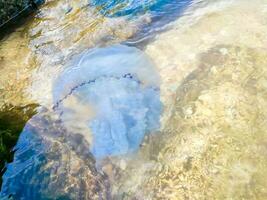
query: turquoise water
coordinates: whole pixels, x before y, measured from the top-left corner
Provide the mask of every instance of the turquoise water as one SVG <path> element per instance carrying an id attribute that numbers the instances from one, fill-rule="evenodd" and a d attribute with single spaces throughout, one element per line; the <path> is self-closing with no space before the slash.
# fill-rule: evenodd
<path id="1" fill-rule="evenodd" d="M 178 0 L 180 1 L 162 0 L 128 0 L 117 0 L 119 1 L 114 0 L 110 1 L 101 0 L 99 1 L 90 1 L 90 5 L 96 6 L 102 14 L 109 17 L 113 17 L 128 16 L 133 17 L 138 15 L 147 14 L 151 14 L 155 16 L 163 16 L 171 13 L 171 10 L 174 16 L 186 7 L 191 1 L 189 0 L 185 1 Z"/>

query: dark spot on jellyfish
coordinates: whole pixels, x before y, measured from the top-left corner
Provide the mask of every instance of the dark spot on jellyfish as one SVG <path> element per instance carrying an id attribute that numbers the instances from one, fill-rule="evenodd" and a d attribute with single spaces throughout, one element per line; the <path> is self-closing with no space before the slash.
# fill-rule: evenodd
<path id="1" fill-rule="evenodd" d="M 65 12 L 65 14 L 69 14 L 73 9 L 73 7 L 68 7 Z"/>
<path id="2" fill-rule="evenodd" d="M 159 120 L 161 112 L 161 104 L 159 96 L 159 76 L 152 61 L 141 51 L 136 48 L 122 45 L 114 45 L 114 46 L 103 48 L 96 48 L 85 52 L 74 58 L 54 84 L 53 95 L 56 112 L 62 113 L 61 117 L 63 122 L 69 126 L 73 123 L 80 127 L 88 127 L 83 131 L 92 136 L 92 143 L 90 146 L 91 151 L 96 158 L 103 158 L 107 156 L 120 155 L 138 150 L 139 147 L 142 142 L 145 135 L 157 130 L 159 126 Z M 86 113 L 81 113 L 90 107 L 94 112 L 93 117 Z M 80 106 L 84 106 L 81 112 Z M 76 103 L 72 105 L 73 99 Z M 78 122 L 76 118 L 80 119 Z"/>

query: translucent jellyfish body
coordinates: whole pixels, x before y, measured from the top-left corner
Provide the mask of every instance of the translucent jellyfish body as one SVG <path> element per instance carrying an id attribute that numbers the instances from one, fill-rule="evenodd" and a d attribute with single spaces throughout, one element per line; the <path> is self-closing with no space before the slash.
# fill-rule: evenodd
<path id="1" fill-rule="evenodd" d="M 53 93 L 56 110 L 61 113 L 61 118 L 66 127 L 72 128 L 71 132 L 82 133 L 85 137 L 89 138 L 91 151 L 96 158 L 102 158 L 108 156 L 125 154 L 131 152 L 136 151 L 143 140 L 145 134 L 155 131 L 159 126 L 159 119 L 161 111 L 161 104 L 159 96 L 159 77 L 150 59 L 141 51 L 136 48 L 120 45 L 117 45 L 105 48 L 98 48 L 91 50 L 85 52 L 73 59 L 72 63 L 67 67 L 55 83 Z"/>
<path id="2" fill-rule="evenodd" d="M 95 167 L 95 158 L 101 158 L 111 155 L 119 155 L 136 151 L 141 143 L 146 133 L 152 132 L 159 127 L 159 119 L 161 111 L 161 104 L 159 98 L 159 78 L 150 59 L 138 49 L 120 45 L 109 47 L 89 50 L 76 57 L 66 68 L 54 84 L 53 94 L 56 112 L 43 109 L 30 120 L 29 120 L 21 134 L 17 144 L 13 162 L 8 164 L 6 171 L 3 176 L 3 182 L 0 194 L 0 199 L 110 199 L 110 185 L 107 176 Z M 92 140 L 86 140 L 91 134 Z"/>

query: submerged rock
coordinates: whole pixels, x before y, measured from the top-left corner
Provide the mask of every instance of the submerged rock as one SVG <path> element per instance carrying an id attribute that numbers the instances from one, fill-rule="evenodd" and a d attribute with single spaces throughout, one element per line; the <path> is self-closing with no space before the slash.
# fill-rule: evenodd
<path id="1" fill-rule="evenodd" d="M 7 165 L 7 170 L 3 177 L 3 185 L 0 195 L 1 199 L 11 197 L 14 199 L 101 199 L 109 199 L 109 185 L 107 177 L 104 173 L 97 171 L 94 160 L 88 149 L 88 145 L 81 135 L 67 132 L 58 120 L 52 118 L 50 112 L 43 111 L 35 116 L 28 122 L 20 136 L 19 140 L 15 148 L 16 150 L 13 162 Z"/>
<path id="2" fill-rule="evenodd" d="M 31 105 L 21 106 L 16 106 L 8 105 L 2 106 L 1 110 L 0 111 L 0 177 L 0 187 L 1 189 L 2 180 L 2 176 L 5 171 L 5 164 L 11 162 L 13 159 L 14 152 L 13 149 L 16 144 L 20 134 L 28 120 L 35 114 L 35 108 L 38 106 L 34 104 L 29 104 Z"/>
<path id="3" fill-rule="evenodd" d="M 83 134 L 88 138 L 92 133 L 92 138 L 87 139 L 92 143 L 91 150 L 94 156 L 98 158 L 113 155 L 119 155 L 135 151 L 138 149 L 146 133 L 154 131 L 159 127 L 159 119 L 161 111 L 161 105 L 159 97 L 159 78 L 150 59 L 138 49 L 120 45 L 116 45 L 109 47 L 90 50 L 75 58 L 73 61 L 65 70 L 55 83 L 53 94 L 54 98 L 54 102 L 57 106 L 57 110 L 61 113 L 61 118 L 64 124 L 75 124 L 77 127 L 66 125 L 71 129 L 75 128 L 78 133 L 83 128 Z M 87 113 L 82 114 L 81 110 L 89 109 Z M 79 118 L 80 127 L 75 122 Z M 77 104 L 84 107 L 82 108 L 75 106 Z"/>
<path id="4" fill-rule="evenodd" d="M 35 10 L 37 7 L 38 6 L 44 2 L 44 0 L 0 0 L 0 28 L 6 24 L 12 21 L 12 20 L 16 19 L 24 14 L 29 13 Z"/>

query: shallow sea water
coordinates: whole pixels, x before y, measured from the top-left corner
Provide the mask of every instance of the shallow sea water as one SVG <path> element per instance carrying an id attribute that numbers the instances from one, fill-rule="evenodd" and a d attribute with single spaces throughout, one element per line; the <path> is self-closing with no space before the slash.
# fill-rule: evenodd
<path id="1" fill-rule="evenodd" d="M 7 165 L 7 169 L 3 176 L 1 198 L 26 199 L 136 199 L 141 200 L 168 199 L 251 199 L 260 200 L 267 199 L 267 90 L 267 0 L 238 0 L 166 1 L 166 8 L 152 9 L 155 1 L 146 1 L 145 12 L 136 12 L 142 1 L 119 1 L 111 15 L 109 6 L 107 15 L 104 7 L 86 1 L 50 0 L 44 4 L 34 18 L 29 20 L 0 41 L 0 105 L 24 106 L 30 104 L 39 104 L 38 113 L 29 120 L 21 134 L 15 149 L 14 161 Z M 100 157 L 96 156 L 97 148 L 103 150 Z M 131 53 L 124 53 L 123 48 L 129 48 Z M 170 5 L 174 10 L 167 9 Z M 122 47 L 116 47 L 120 43 Z"/>

